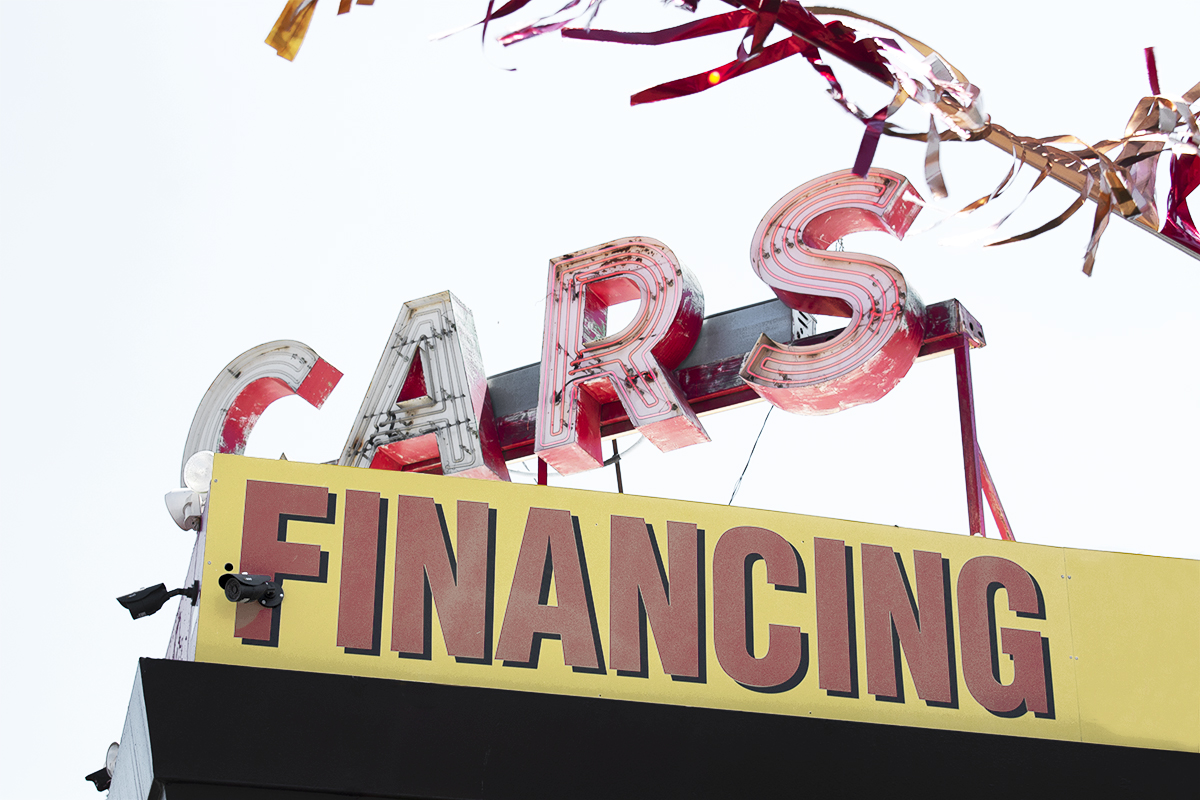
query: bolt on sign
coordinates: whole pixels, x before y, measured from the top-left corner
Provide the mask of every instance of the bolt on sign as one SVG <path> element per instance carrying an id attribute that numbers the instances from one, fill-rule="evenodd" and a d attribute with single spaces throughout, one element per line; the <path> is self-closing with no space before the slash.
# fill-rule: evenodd
<path id="1" fill-rule="evenodd" d="M 228 602 L 221 592 L 201 593 L 195 657 L 198 661 L 669 704 L 1197 752 L 1200 745 L 1200 562 L 1020 544 L 758 510 L 548 487 L 217 455 L 205 535 L 202 586 L 211 588 L 228 571 L 265 575 L 282 583 L 287 599 L 277 608 Z"/>

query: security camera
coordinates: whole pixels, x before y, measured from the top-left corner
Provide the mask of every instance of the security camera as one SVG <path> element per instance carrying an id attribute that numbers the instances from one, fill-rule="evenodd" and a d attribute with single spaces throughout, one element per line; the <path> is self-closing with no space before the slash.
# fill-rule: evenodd
<path id="1" fill-rule="evenodd" d="M 102 792 L 107 791 L 110 787 L 115 768 L 117 758 L 119 751 L 119 744 L 114 742 L 107 749 L 104 767 L 86 776 L 85 780 L 91 781 L 95 786 L 96 790 Z"/>
<path id="2" fill-rule="evenodd" d="M 184 530 L 199 530 L 201 523 L 203 508 L 203 496 L 199 493 L 186 488 L 166 493 L 163 499 L 172 518 L 179 527 Z"/>
<path id="3" fill-rule="evenodd" d="M 104 767 L 92 773 L 85 776 L 85 780 L 92 782 L 98 792 L 105 792 L 110 788 L 112 776 L 107 772 Z"/>
<path id="4" fill-rule="evenodd" d="M 224 589 L 226 598 L 232 602 L 239 603 L 248 603 L 256 601 L 265 607 L 272 608 L 280 605 L 285 595 L 279 585 L 264 575 L 253 575 L 246 573 L 227 573 L 220 576 L 217 584 Z"/>
<path id="5" fill-rule="evenodd" d="M 189 598 L 194 606 L 198 597 L 199 585 L 198 580 L 189 588 L 181 588 L 168 591 L 162 583 L 116 598 L 119 603 L 129 611 L 134 620 L 154 614 L 172 597 L 181 595 Z"/>

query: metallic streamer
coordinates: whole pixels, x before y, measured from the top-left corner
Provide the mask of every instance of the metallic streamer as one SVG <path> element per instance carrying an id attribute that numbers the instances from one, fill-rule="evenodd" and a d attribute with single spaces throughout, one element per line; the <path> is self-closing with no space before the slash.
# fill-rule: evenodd
<path id="1" fill-rule="evenodd" d="M 754 23 L 756 16 L 753 12 L 742 9 L 688 23 L 660 31 L 644 33 L 631 33 L 594 29 L 567 28 L 562 30 L 561 35 L 566 38 L 640 45 L 656 45 L 696 38 L 718 33 L 745 28 Z"/>
<path id="2" fill-rule="evenodd" d="M 587 5 L 580 11 L 566 19 L 557 22 L 549 23 L 545 21 L 578 7 L 582 0 L 570 0 L 558 11 L 542 18 L 538 22 L 500 37 L 498 41 L 505 46 L 509 46 L 518 42 L 527 40 L 543 34 L 557 32 L 586 14 L 590 11 L 593 17 L 598 10 L 599 4 L 604 0 L 588 0 Z"/>
<path id="3" fill-rule="evenodd" d="M 634 105 L 697 93 L 800 52 L 827 82 L 829 94 L 840 106 L 866 126 L 854 167 L 861 174 L 868 169 L 882 135 L 926 142 L 925 174 L 934 197 L 948 196 L 940 160 L 940 144 L 952 136 L 962 140 L 984 139 L 1014 154 L 1017 161 L 995 191 L 964 206 L 957 214 L 971 213 L 997 198 L 1010 185 L 1020 163 L 1030 163 L 1041 171 L 1030 192 L 1049 176 L 1081 191 L 1080 199 L 1055 219 L 1031 231 L 989 244 L 993 246 L 1029 239 L 1061 225 L 1089 198 L 1097 202 L 1096 218 L 1084 257 L 1084 271 L 1090 274 L 1110 211 L 1159 231 L 1160 215 L 1154 199 L 1158 157 L 1169 150 L 1172 156 L 1166 206 L 1161 216 L 1161 234 L 1200 259 L 1200 238 L 1186 202 L 1200 182 L 1200 132 L 1191 106 L 1200 99 L 1200 82 L 1175 100 L 1161 95 L 1153 47 L 1144 50 L 1152 95 L 1139 100 L 1121 137 L 1089 144 L 1071 135 L 1036 139 L 1018 136 L 995 124 L 983 109 L 980 90 L 960 71 L 926 44 L 881 21 L 839 7 L 803 6 L 794 0 L 724 0 L 736 10 L 656 32 L 627 33 L 589 29 L 602 0 L 568 0 L 557 12 L 498 38 L 504 46 L 558 30 L 565 37 L 651 46 L 741 29 L 736 60 L 719 67 L 639 92 L 630 99 Z M 895 90 L 891 104 L 870 115 L 847 97 L 822 51 L 833 55 Z M 311 21 L 317 0 L 289 0 L 266 40 L 283 58 L 294 59 Z M 909 99 L 918 104 L 930 115 L 929 132 L 904 132 L 887 121 Z M 489 0 L 483 18 L 467 28 L 480 25 L 485 39 L 490 23 L 524 9 L 532 0 L 509 0 L 497 9 L 495 0 Z M 859 20 L 889 32 L 895 38 L 863 36 L 839 19 Z M 767 47 L 766 40 L 777 26 L 793 36 Z M 697 0 L 673 0 L 674 4 L 694 12 Z M 349 12 L 352 0 L 339 0 L 338 14 Z M 586 16 L 584 29 L 567 27 Z M 1013 214 L 1011 210 L 993 228 L 1003 224 Z M 817 15 L 839 18 L 824 23 Z M 370 5 L 374 0 L 357 0 L 358 4 Z"/>
<path id="4" fill-rule="evenodd" d="M 925 159 L 925 180 L 935 198 L 943 199 L 948 196 L 940 164 L 939 153 L 940 138 L 936 129 L 936 119 L 932 114 L 930 118 Z"/>
<path id="5" fill-rule="evenodd" d="M 278 55 L 290 61 L 294 59 L 308 30 L 317 0 L 288 0 L 278 19 L 266 38 L 265 42 L 276 50 Z"/>
<path id="6" fill-rule="evenodd" d="M 438 41 L 481 25 L 484 27 L 486 37 L 486 29 L 490 21 L 500 19 L 518 11 L 527 5 L 533 0 L 510 0 L 493 13 L 494 0 L 489 0 L 488 8 L 483 19 L 469 25 L 450 31 L 432 36 L 431 40 Z"/>
<path id="7" fill-rule="evenodd" d="M 1027 240 L 1058 227 L 1065 222 L 1079 210 L 1088 199 L 1092 184 L 1092 178 L 1088 176 L 1084 189 L 1068 208 L 1055 218 L 1033 230 L 999 241 L 989 243 L 985 246 L 998 246 Z"/>
<path id="8" fill-rule="evenodd" d="M 771 64 L 801 52 L 804 45 L 793 36 L 765 48 L 757 57 L 743 61 L 735 60 L 712 70 L 664 83 L 631 96 L 631 105 L 653 102 L 699 93 L 739 76 Z"/>
<path id="9" fill-rule="evenodd" d="M 1157 95 L 1161 94 L 1158 74 L 1155 56 L 1153 47 L 1145 47 L 1144 51 L 1148 74 L 1149 81 L 1152 94 Z"/>

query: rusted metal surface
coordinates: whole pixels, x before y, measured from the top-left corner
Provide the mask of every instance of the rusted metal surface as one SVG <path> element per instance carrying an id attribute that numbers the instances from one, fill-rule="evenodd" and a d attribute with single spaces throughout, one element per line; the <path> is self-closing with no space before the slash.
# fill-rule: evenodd
<path id="1" fill-rule="evenodd" d="M 539 371 L 536 452 L 563 475 L 599 468 L 604 460 L 601 448 L 602 405 L 619 405 L 625 418 L 663 452 L 709 440 L 705 430 L 675 382 L 673 371 L 692 351 L 703 324 L 704 298 L 699 282 L 666 245 L 651 238 L 630 236 L 550 260 L 542 357 Z M 630 300 L 639 304 L 633 320 L 621 331 L 607 330 L 608 308 Z"/>
<path id="2" fill-rule="evenodd" d="M 781 341 L 788 341 L 794 328 L 791 309 L 776 299 L 717 314 L 706 319 L 693 352 L 673 374 L 688 403 L 699 416 L 763 400 L 739 376 L 739 370 L 747 352 L 762 332 Z M 531 364 L 489 378 L 495 410 L 497 433 L 504 456 L 509 461 L 533 455 L 539 364 Z M 917 359 L 945 354 L 964 338 L 974 348 L 986 345 L 983 328 L 958 300 L 952 299 L 927 306 L 926 336 Z M 635 429 L 619 403 L 603 403 L 599 409 L 601 437 L 608 437 Z M 839 335 L 841 329 L 795 339 L 792 344 L 803 345 L 826 341 Z M 439 472 L 440 466 L 435 460 L 411 465 L 407 469 L 424 472 Z M 798 328 L 810 331 L 807 321 Z"/>
<path id="3" fill-rule="evenodd" d="M 970 535 L 986 536 L 982 497 L 982 482 L 980 474 L 980 461 L 975 419 L 975 413 L 969 355 L 970 349 L 968 336 L 960 335 L 958 344 L 954 350 L 966 488 Z"/>
<path id="4" fill-rule="evenodd" d="M 621 456 L 618 448 L 617 439 L 612 439 L 612 449 L 613 453 L 612 460 L 615 469 L 617 489 L 619 494 L 624 494 L 623 481 L 620 460 Z"/>
<path id="5" fill-rule="evenodd" d="M 1009 541 L 1016 541 L 1011 526 L 1001 502 L 994 482 L 981 450 L 978 453 L 980 470 L 983 482 L 983 491 L 993 515 L 1002 539 Z"/>
<path id="6" fill-rule="evenodd" d="M 478 478 L 509 480 L 508 470 L 495 437 L 490 394 L 471 312 L 449 291 L 405 303 L 395 324 L 338 463 L 343 465 L 401 470 L 415 463 L 438 462 L 443 473 Z"/>
<path id="7" fill-rule="evenodd" d="M 253 427 L 270 404 L 284 396 L 297 395 L 319 409 L 343 375 L 308 346 L 296 341 L 282 340 L 260 345 L 240 355 L 228 364 L 214 380 L 201 401 L 189 430 L 181 463 L 181 487 L 183 483 L 183 469 L 192 455 L 205 450 L 222 453 L 242 454 Z"/>
<path id="8" fill-rule="evenodd" d="M 929 360 L 947 354 L 962 343 L 964 335 L 971 349 L 982 347 L 986 345 L 982 326 L 957 299 L 928 306 L 926 311 L 927 323 L 926 334 L 918 356 L 919 361 Z"/>
<path id="9" fill-rule="evenodd" d="M 985 497 L 1002 539 L 1015 542 L 1015 537 L 978 441 L 970 364 L 970 349 L 984 345 L 981 325 L 954 300 L 955 308 L 940 309 L 936 316 L 942 320 L 944 325 L 957 328 L 957 333 L 935 336 L 926 342 L 931 357 L 953 350 L 955 358 L 957 391 L 959 404 L 969 531 L 973 535 L 986 536 L 983 501 Z"/>
<path id="10" fill-rule="evenodd" d="M 826 175 L 795 188 L 774 204 L 763 218 L 752 239 L 750 259 L 756 274 L 787 306 L 800 311 L 848 317 L 848 324 L 839 336 L 809 344 L 782 343 L 762 335 L 749 352 L 740 375 L 753 390 L 773 404 L 791 413 L 822 415 L 877 401 L 893 389 L 912 367 L 924 339 L 925 307 L 898 268 L 880 258 L 864 253 L 831 252 L 826 249 L 847 234 L 869 231 L 885 232 L 901 239 L 920 211 L 921 199 L 905 177 L 889 170 L 872 169 L 863 177 L 848 170 Z"/>

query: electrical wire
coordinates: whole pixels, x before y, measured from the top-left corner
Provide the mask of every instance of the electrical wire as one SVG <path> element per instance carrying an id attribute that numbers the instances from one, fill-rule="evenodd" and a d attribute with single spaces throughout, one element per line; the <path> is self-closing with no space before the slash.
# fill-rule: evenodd
<path id="1" fill-rule="evenodd" d="M 739 490 L 745 475 L 752 459 L 758 443 L 761 437 L 771 413 L 775 406 L 771 404 L 752 447 L 742 472 L 733 488 L 730 499 L 727 505 L 731 505 Z"/>

